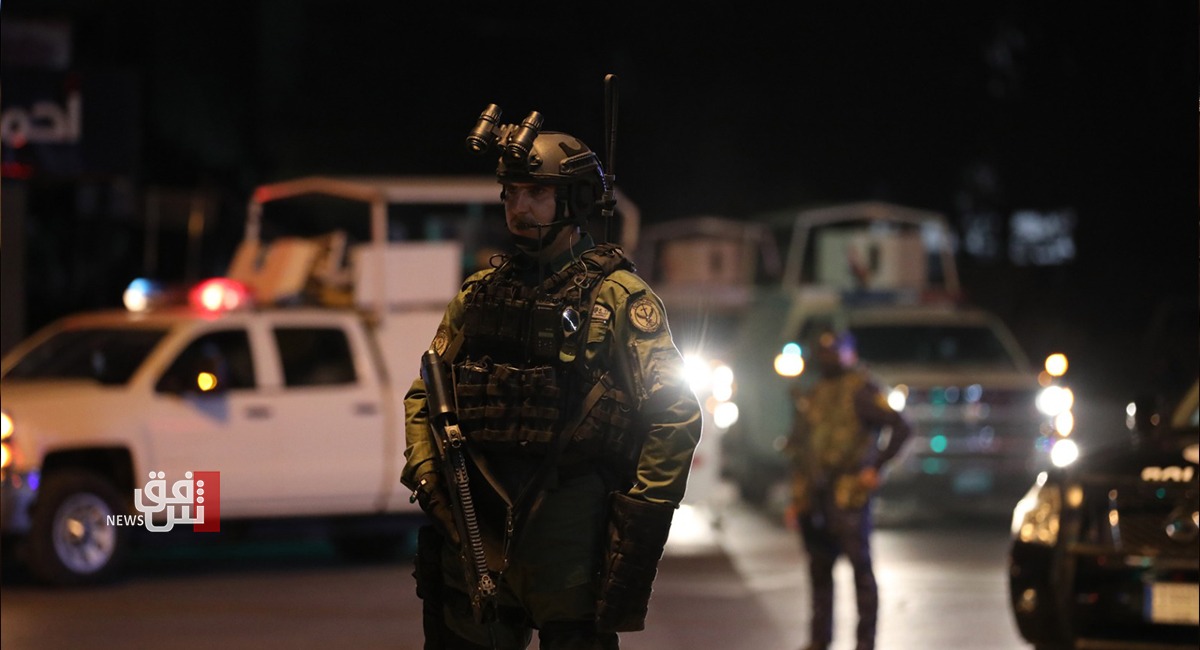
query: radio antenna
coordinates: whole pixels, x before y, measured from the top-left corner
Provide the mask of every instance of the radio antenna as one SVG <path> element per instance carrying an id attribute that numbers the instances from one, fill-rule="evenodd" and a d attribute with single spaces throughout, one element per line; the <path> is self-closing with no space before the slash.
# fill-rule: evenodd
<path id="1" fill-rule="evenodd" d="M 612 238 L 612 222 L 616 204 L 615 193 L 615 165 L 617 122 L 618 87 L 616 74 L 607 74 L 604 79 L 605 95 L 606 162 L 604 175 L 605 187 L 602 203 L 602 215 L 604 220 L 605 242 L 610 242 Z"/>

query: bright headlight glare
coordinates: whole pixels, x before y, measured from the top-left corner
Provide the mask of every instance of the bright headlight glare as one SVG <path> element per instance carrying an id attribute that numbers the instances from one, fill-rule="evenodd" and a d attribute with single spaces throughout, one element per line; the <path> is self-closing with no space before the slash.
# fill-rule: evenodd
<path id="1" fill-rule="evenodd" d="M 780 354 L 776 355 L 773 366 L 776 373 L 783 377 L 796 377 L 803 373 L 805 367 L 805 363 L 801 347 L 792 341 L 783 346 Z"/>
<path id="2" fill-rule="evenodd" d="M 717 386 L 731 386 L 734 382 L 734 375 L 733 371 L 728 365 L 720 364 L 713 369 L 711 376 L 713 384 Z"/>
<path id="3" fill-rule="evenodd" d="M 1065 355 L 1061 353 L 1054 353 L 1045 358 L 1044 367 L 1047 373 L 1054 377 L 1060 377 L 1064 375 L 1068 368 L 1068 361 Z"/>
<path id="4" fill-rule="evenodd" d="M 1069 409 L 1073 406 L 1074 398 L 1072 391 L 1068 388 L 1060 386 L 1050 386 L 1041 390 L 1036 399 L 1036 406 L 1043 414 L 1053 417 Z"/>
<path id="5" fill-rule="evenodd" d="M 733 394 L 734 376 L 733 370 L 727 365 L 723 364 L 719 364 L 712 370 L 711 377 L 711 391 L 713 396 L 719 401 L 723 402 L 732 399 Z"/>
<path id="6" fill-rule="evenodd" d="M 1073 463 L 1078 459 L 1079 451 L 1077 444 L 1072 440 L 1066 439 L 1062 439 L 1055 442 L 1050 451 L 1050 461 L 1057 467 L 1065 467 Z"/>
<path id="7" fill-rule="evenodd" d="M 693 391 L 697 393 L 705 391 L 708 387 L 711 380 L 712 370 L 706 361 L 698 355 L 692 354 L 686 354 L 683 360 L 684 377 Z"/>
<path id="8" fill-rule="evenodd" d="M 731 399 L 733 393 L 731 384 L 714 383 L 712 390 L 712 396 L 719 401 L 724 402 Z"/>
<path id="9" fill-rule="evenodd" d="M 1072 411 L 1067 410 L 1054 417 L 1054 426 L 1059 435 L 1064 437 L 1069 436 L 1072 432 L 1074 427 L 1075 421 Z"/>
<path id="10" fill-rule="evenodd" d="M 736 404 L 732 402 L 723 402 L 716 407 L 713 413 L 713 421 L 716 426 L 720 428 L 725 429 L 733 425 L 738 420 L 739 414 L 738 408 Z"/>
<path id="11" fill-rule="evenodd" d="M 1062 494 L 1058 486 L 1053 484 L 1043 484 L 1039 477 L 1039 484 L 1030 489 L 1014 508 L 1012 524 L 1012 534 L 1024 543 L 1052 546 L 1057 542 L 1062 505 Z"/>
<path id="12" fill-rule="evenodd" d="M 0 443 L 0 468 L 7 469 L 12 464 L 13 456 L 8 443 Z"/>
<path id="13" fill-rule="evenodd" d="M 903 411 L 906 406 L 908 393 L 906 385 L 899 385 L 890 391 L 887 398 L 887 402 L 892 409 L 897 412 Z"/>
<path id="14" fill-rule="evenodd" d="M 14 426 L 11 416 L 6 412 L 0 412 L 0 440 L 6 440 L 13 434 Z"/>

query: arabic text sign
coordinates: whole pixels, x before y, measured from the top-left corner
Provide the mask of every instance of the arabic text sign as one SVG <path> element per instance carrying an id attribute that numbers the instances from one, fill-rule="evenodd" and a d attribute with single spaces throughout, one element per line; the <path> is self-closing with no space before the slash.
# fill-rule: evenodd
<path id="1" fill-rule="evenodd" d="M 165 472 L 149 472 L 149 479 L 143 488 L 134 489 L 134 506 L 141 514 L 145 527 L 152 532 L 167 532 L 178 524 L 192 524 L 194 532 L 220 532 L 220 473 L 215 471 L 185 472 L 184 478 L 171 484 L 169 494 Z"/>

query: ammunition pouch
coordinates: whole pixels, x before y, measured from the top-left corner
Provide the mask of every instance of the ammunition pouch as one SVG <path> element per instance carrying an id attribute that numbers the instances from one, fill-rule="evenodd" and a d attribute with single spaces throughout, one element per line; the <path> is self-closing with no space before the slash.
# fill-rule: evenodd
<path id="1" fill-rule="evenodd" d="M 546 365 L 527 368 L 493 363 L 486 357 L 478 361 L 468 361 L 457 364 L 455 368 L 459 423 L 465 435 L 472 443 L 486 447 L 519 445 L 550 448 L 564 425 L 564 395 L 571 393 L 578 380 L 570 376 L 570 369 Z M 642 442 L 633 435 L 634 405 L 629 394 L 607 382 L 600 396 L 589 409 L 570 436 L 571 456 L 578 458 L 599 458 L 614 464 L 623 474 L 633 468 L 640 452 Z"/>
<path id="2" fill-rule="evenodd" d="M 626 632 L 644 629 L 652 587 L 668 536 L 674 512 L 674 506 L 641 501 L 620 493 L 613 493 L 610 502 L 608 530 L 609 534 L 607 560 L 597 606 L 596 620 L 597 630 L 601 632 Z"/>
<path id="3" fill-rule="evenodd" d="M 547 445 L 555 438 L 556 425 L 560 422 L 562 388 L 559 383 L 561 377 L 554 367 L 545 365 L 525 368 L 495 363 L 485 357 L 478 361 L 468 361 L 457 364 L 455 369 L 459 424 L 465 435 L 474 443 L 485 445 L 498 444 L 524 444 Z"/>

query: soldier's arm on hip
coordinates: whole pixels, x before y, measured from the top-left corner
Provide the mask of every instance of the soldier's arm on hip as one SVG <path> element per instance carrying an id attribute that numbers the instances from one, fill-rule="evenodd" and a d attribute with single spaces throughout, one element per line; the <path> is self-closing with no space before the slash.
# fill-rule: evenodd
<path id="1" fill-rule="evenodd" d="M 861 419 L 866 423 L 875 427 L 886 427 L 890 429 L 887 447 L 880 452 L 875 463 L 876 467 L 881 467 L 895 457 L 911 435 L 911 425 L 904 414 L 893 409 L 888 403 L 887 398 L 875 383 L 867 382 L 856 397 L 856 408 Z"/>

